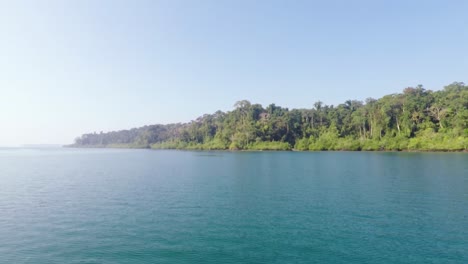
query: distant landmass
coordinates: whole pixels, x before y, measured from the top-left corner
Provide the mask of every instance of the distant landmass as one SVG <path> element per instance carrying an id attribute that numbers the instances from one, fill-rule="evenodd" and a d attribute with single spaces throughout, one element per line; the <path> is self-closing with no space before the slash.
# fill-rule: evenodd
<path id="1" fill-rule="evenodd" d="M 21 146 L 21 147 L 26 148 L 60 148 L 63 146 L 60 144 L 24 144 L 22 145 Z"/>
<path id="2" fill-rule="evenodd" d="M 389 94 L 379 99 L 368 98 L 364 101 L 350 100 L 336 106 L 326 105 L 319 101 L 314 103 L 310 109 L 290 109 L 271 104 L 265 108 L 259 104 L 253 104 L 246 100 L 237 102 L 233 111 L 224 112 L 218 111 L 212 114 L 206 114 L 188 123 L 180 123 L 163 125 L 159 124 L 118 131 L 85 134 L 77 138 L 70 147 L 144 148 L 163 149 L 235 150 L 298 150 L 302 151 L 335 150 L 349 150 L 354 151 L 363 150 L 420 151 L 468 151 L 468 86 L 461 82 L 455 82 L 438 91 L 425 90 L 422 85 L 405 88 L 402 93 Z"/>

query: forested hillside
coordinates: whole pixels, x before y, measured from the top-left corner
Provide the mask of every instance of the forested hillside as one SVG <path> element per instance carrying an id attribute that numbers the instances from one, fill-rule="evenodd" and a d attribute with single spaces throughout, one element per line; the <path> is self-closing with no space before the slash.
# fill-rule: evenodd
<path id="1" fill-rule="evenodd" d="M 326 105 L 319 101 L 312 104 L 310 109 L 290 109 L 270 104 L 265 108 L 258 104 L 253 104 L 246 100 L 237 102 L 233 111 L 224 112 L 218 111 L 213 114 L 207 114 L 189 123 L 180 124 L 154 125 L 114 132 L 85 134 L 76 139 L 72 147 L 115 147 L 181 149 L 221 149 L 244 150 L 420 150 L 461 151 L 468 149 L 468 86 L 463 83 L 455 82 L 438 91 L 426 90 L 421 86 L 405 88 L 402 93 L 387 95 L 379 99 L 368 98 L 364 102 L 356 100 L 349 100 L 337 106 Z"/>

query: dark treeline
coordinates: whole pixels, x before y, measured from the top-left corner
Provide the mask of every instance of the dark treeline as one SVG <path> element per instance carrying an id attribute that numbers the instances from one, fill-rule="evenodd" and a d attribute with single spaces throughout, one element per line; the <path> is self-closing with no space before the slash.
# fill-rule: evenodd
<path id="1" fill-rule="evenodd" d="M 116 147 L 182 149 L 281 150 L 425 150 L 467 151 L 468 146 L 468 87 L 463 83 L 456 82 L 445 87 L 440 91 L 425 90 L 421 85 L 404 89 L 402 93 L 387 95 L 379 99 L 368 98 L 364 101 L 349 100 L 337 106 L 326 105 L 319 101 L 313 104 L 311 109 L 290 109 L 270 104 L 265 108 L 258 104 L 253 104 L 246 100 L 237 102 L 233 111 L 226 112 L 218 111 L 213 114 L 207 114 L 188 123 L 181 124 L 153 125 L 113 132 L 85 134 L 75 140 L 74 147 Z"/>

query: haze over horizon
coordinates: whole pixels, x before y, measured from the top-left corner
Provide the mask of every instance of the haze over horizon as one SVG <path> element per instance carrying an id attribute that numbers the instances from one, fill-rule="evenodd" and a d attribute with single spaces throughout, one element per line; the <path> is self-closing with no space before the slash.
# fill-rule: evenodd
<path id="1" fill-rule="evenodd" d="M 406 87 L 421 84 L 427 89 L 438 90 L 455 81 L 466 82 L 468 78 L 468 32 L 467 1 L 461 1 L 306 1 L 146 1 L 20 1 L 0 2 L 0 57 L 0 122 L 3 128 L 0 134 L 0 146 L 31 144 L 68 144 L 83 133 L 125 129 L 159 123 L 188 122 L 203 114 L 231 110 L 236 101 L 244 99 L 265 105 L 272 103 L 291 108 L 309 108 L 318 100 L 335 105 L 350 99 L 364 100 L 402 91 Z"/>

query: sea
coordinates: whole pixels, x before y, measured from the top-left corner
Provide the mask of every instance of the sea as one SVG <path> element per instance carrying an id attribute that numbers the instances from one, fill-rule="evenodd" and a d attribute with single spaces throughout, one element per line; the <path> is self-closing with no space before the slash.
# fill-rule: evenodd
<path id="1" fill-rule="evenodd" d="M 175 263 L 443 263 L 468 263 L 468 153 L 351 152 L 254 152 L 47 148 L 1 148 L 0 153 L 0 263 Z"/>

